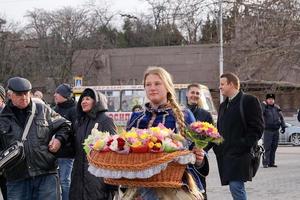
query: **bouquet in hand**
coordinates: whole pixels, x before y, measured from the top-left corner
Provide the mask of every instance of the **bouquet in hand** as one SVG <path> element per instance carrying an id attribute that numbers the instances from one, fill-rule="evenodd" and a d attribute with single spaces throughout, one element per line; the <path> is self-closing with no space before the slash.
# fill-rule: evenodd
<path id="1" fill-rule="evenodd" d="M 222 136 L 219 133 L 216 127 L 215 127 L 211 124 L 207 122 L 203 122 L 197 121 L 191 124 L 186 128 L 185 133 L 187 137 L 188 138 L 195 143 L 196 147 L 201 148 L 203 148 L 207 146 L 209 142 L 215 143 L 216 144 L 220 144 L 223 140 Z"/>

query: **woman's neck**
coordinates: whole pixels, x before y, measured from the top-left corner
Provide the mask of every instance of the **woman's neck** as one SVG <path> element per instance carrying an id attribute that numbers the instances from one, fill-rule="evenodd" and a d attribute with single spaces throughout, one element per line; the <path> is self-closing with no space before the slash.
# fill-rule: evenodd
<path id="1" fill-rule="evenodd" d="M 150 104 L 153 109 L 157 109 L 161 106 L 167 104 L 167 100 L 164 101 L 159 103 L 156 103 L 150 102 Z"/>

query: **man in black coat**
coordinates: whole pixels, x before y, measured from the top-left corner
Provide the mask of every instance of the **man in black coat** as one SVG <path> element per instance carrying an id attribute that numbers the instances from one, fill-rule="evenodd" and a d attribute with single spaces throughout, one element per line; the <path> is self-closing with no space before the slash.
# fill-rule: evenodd
<path id="1" fill-rule="evenodd" d="M 263 133 L 264 125 L 261 106 L 257 98 L 253 96 L 244 94 L 239 91 L 240 87 L 239 79 L 234 73 L 226 73 L 220 76 L 220 84 L 219 88 L 222 95 L 226 97 L 225 101 L 220 104 L 217 126 L 220 133 L 224 139 L 224 142 L 219 145 L 214 146 L 214 151 L 216 155 L 220 177 L 222 185 L 229 185 L 230 191 L 234 200 L 246 200 L 247 198 L 244 182 L 251 181 L 252 179 L 253 171 L 250 162 L 251 162 L 250 151 L 251 147 L 259 140 Z M 243 123 L 241 116 L 240 105 L 240 100 L 242 95 L 244 95 L 243 103 L 243 107 L 246 124 L 246 129 Z"/>
<path id="2" fill-rule="evenodd" d="M 264 135 L 263 139 L 263 143 L 265 151 L 263 159 L 263 166 L 264 168 L 273 167 L 277 167 L 277 165 L 275 165 L 275 154 L 278 146 L 279 134 L 279 130 L 281 126 L 281 133 L 285 133 L 285 127 L 286 127 L 282 112 L 280 108 L 276 103 L 275 105 L 275 94 L 268 93 L 266 96 L 266 101 L 262 102 L 262 107 L 265 125 Z"/>
<path id="3" fill-rule="evenodd" d="M 202 108 L 201 107 L 202 105 L 200 97 L 201 95 L 201 88 L 199 84 L 195 83 L 194 83 L 189 85 L 188 84 L 186 98 L 187 96 L 187 106 L 192 112 L 196 120 L 196 121 L 207 122 L 213 124 L 213 120 L 212 116 L 209 112 Z M 205 192 L 206 190 L 206 177 L 209 173 L 209 165 L 207 157 L 205 155 L 205 159 L 206 165 L 204 165 L 199 172 L 201 173 L 200 180 L 201 178 L 201 182 L 203 185 Z M 203 148 L 206 152 L 212 147 L 211 143 L 208 148 Z M 207 199 L 207 195 L 204 191 L 203 197 L 204 195 L 204 199 Z"/>
<path id="4" fill-rule="evenodd" d="M 74 146 L 74 129 L 72 128 L 72 132 L 71 130 L 69 139 L 65 145 L 56 153 L 56 157 L 58 158 L 59 172 L 61 186 L 62 192 L 62 200 L 69 200 L 69 193 L 71 181 L 71 174 L 73 166 L 74 159 L 74 151 L 75 153 Z M 72 127 L 74 127 L 76 119 L 76 104 L 72 94 L 72 89 L 70 85 L 65 83 L 60 85 L 55 89 L 54 99 L 56 104 L 54 110 L 66 119 L 72 123 Z"/>

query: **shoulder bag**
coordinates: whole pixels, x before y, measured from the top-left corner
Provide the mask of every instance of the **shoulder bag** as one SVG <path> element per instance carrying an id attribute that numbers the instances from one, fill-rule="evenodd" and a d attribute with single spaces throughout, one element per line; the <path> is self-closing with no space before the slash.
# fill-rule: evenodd
<path id="1" fill-rule="evenodd" d="M 256 174 L 256 173 L 258 170 L 261 160 L 261 157 L 263 153 L 264 155 L 264 150 L 263 146 L 260 145 L 256 142 L 251 148 L 250 152 L 251 158 L 252 176 L 253 178 Z M 243 125 L 245 130 L 247 129 L 247 126 L 244 113 L 243 104 L 244 94 L 242 94 L 240 101 L 240 112 Z"/>
<path id="2" fill-rule="evenodd" d="M 21 141 L 17 141 L 13 143 L 7 148 L 0 153 L 0 172 L 2 172 L 11 167 L 17 164 L 25 158 L 24 145 L 24 141 L 25 141 L 29 130 L 33 120 L 34 115 L 36 110 L 36 106 L 34 102 L 32 102 L 32 109 L 31 113 L 24 130 Z"/>

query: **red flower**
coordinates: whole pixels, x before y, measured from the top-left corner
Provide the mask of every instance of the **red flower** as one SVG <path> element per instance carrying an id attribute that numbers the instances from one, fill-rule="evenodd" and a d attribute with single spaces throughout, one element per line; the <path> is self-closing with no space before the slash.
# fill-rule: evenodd
<path id="1" fill-rule="evenodd" d="M 120 150 L 124 150 L 125 140 L 124 139 L 119 137 L 120 138 L 117 138 L 118 145 L 118 149 Z"/>

